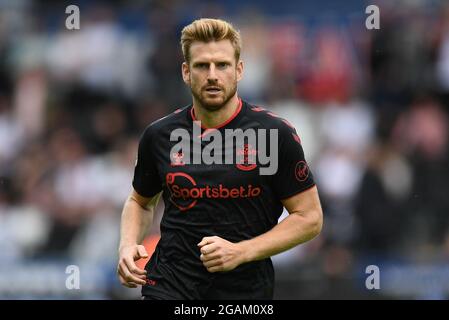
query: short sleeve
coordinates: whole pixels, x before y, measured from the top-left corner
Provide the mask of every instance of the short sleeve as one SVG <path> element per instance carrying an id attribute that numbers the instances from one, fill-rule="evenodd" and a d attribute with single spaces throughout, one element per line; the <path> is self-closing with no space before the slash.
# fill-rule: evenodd
<path id="1" fill-rule="evenodd" d="M 295 129 L 287 126 L 282 126 L 279 131 L 279 158 L 278 169 L 273 178 L 274 189 L 279 199 L 285 199 L 310 188 L 315 185 L 312 173 L 306 160 L 299 136 L 297 134 Z"/>
<path id="2" fill-rule="evenodd" d="M 152 133 L 152 131 L 149 126 L 144 132 L 140 138 L 137 157 L 134 172 L 134 176 L 132 184 L 138 194 L 145 197 L 151 197 L 162 191 L 162 185 L 157 171 L 157 167 L 154 158 L 154 147 Z"/>

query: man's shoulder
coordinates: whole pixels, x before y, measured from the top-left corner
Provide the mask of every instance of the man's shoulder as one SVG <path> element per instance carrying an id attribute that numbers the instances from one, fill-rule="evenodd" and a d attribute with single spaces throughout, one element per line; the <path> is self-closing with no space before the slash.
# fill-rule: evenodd
<path id="1" fill-rule="evenodd" d="M 186 114 L 190 107 L 190 105 L 177 109 L 171 113 L 161 118 L 154 121 L 147 126 L 144 131 L 144 135 L 148 135 L 157 134 L 164 130 L 170 130 L 174 127 L 180 127 L 187 120 Z"/>
<path id="2" fill-rule="evenodd" d="M 283 131 L 295 131 L 295 127 L 287 120 L 265 106 L 257 105 L 246 103 L 248 110 L 246 114 L 248 118 L 259 123 L 263 128 L 270 129 L 277 129 Z"/>

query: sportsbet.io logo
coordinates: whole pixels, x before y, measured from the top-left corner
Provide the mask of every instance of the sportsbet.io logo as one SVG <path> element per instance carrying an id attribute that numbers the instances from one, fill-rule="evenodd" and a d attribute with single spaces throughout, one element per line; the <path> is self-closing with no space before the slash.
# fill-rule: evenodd
<path id="1" fill-rule="evenodd" d="M 261 192 L 261 187 L 250 185 L 229 188 L 222 184 L 214 186 L 207 185 L 199 187 L 193 177 L 183 172 L 177 172 L 175 173 L 168 173 L 166 176 L 166 181 L 167 187 L 170 193 L 170 202 L 182 211 L 188 210 L 194 207 L 199 199 L 218 199 L 241 198 L 255 197 L 259 196 Z"/>

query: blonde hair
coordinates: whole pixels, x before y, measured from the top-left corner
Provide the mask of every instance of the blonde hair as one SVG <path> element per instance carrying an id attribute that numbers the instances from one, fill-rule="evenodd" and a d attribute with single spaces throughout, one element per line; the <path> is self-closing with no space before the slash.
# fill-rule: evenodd
<path id="1" fill-rule="evenodd" d="M 225 40 L 230 40 L 235 50 L 235 55 L 236 61 L 239 61 L 241 48 L 241 37 L 239 32 L 229 23 L 223 20 L 217 19 L 209 19 L 203 18 L 194 21 L 190 24 L 183 28 L 181 35 L 181 43 L 183 55 L 186 62 L 190 63 L 190 50 L 191 44 L 195 41 L 206 42 Z"/>

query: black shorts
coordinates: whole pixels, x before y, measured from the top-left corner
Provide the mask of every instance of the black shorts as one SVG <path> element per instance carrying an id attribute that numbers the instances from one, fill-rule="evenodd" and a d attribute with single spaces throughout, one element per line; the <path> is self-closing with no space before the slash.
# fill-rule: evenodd
<path id="1" fill-rule="evenodd" d="M 167 281 L 159 281 L 157 287 L 145 286 L 142 289 L 142 295 L 144 300 L 272 300 L 274 293 L 274 270 L 270 259 L 254 262 L 243 265 L 234 270 L 227 272 L 208 273 L 199 281 L 193 281 L 187 278 L 183 278 L 174 283 Z M 185 287 L 185 283 L 192 290 L 179 290 L 180 287 Z"/>

